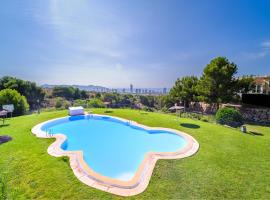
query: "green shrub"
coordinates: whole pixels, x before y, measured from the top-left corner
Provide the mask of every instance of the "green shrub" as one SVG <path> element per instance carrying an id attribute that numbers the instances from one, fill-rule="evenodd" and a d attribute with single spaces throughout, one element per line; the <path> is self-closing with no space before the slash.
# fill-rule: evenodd
<path id="1" fill-rule="evenodd" d="M 0 106 L 7 104 L 13 104 L 14 106 L 14 115 L 22 115 L 26 113 L 29 109 L 29 105 L 25 97 L 20 94 L 20 93 L 15 90 L 11 89 L 5 89 L 0 91 Z"/>
<path id="2" fill-rule="evenodd" d="M 87 101 L 86 100 L 78 99 L 74 101 L 73 106 L 81 106 L 86 108 L 87 106 Z"/>
<path id="3" fill-rule="evenodd" d="M 55 108 L 58 109 L 68 109 L 66 108 L 70 107 L 70 105 L 69 101 L 66 100 L 60 97 L 57 97 L 56 99 Z"/>
<path id="4" fill-rule="evenodd" d="M 56 98 L 55 107 L 56 109 L 60 109 L 62 107 L 63 103 L 63 99 L 59 97 Z"/>
<path id="5" fill-rule="evenodd" d="M 182 112 L 181 115 L 181 117 L 185 118 L 189 118 L 199 120 L 201 120 L 202 116 L 203 118 L 202 114 L 187 112 Z M 178 111 L 176 114 L 179 115 Z"/>
<path id="6" fill-rule="evenodd" d="M 221 108 L 217 111 L 216 115 L 216 119 L 217 123 L 230 126 L 233 127 L 238 127 L 242 125 L 243 123 L 243 119 L 241 114 L 236 110 L 232 108 L 228 108 L 224 107 L 226 108 Z"/>
<path id="7" fill-rule="evenodd" d="M 143 111 L 150 112 L 154 112 L 154 109 L 146 106 L 146 107 L 143 108 Z"/>
<path id="8" fill-rule="evenodd" d="M 165 112 L 164 113 L 168 112 L 168 111 L 167 107 L 164 106 L 161 110 L 161 112 Z"/>
<path id="9" fill-rule="evenodd" d="M 64 99 L 63 106 L 62 107 L 66 109 L 68 109 L 71 105 L 69 101 L 65 100 Z"/>
<path id="10" fill-rule="evenodd" d="M 99 99 L 95 98 L 91 99 L 90 99 L 88 103 L 89 107 L 96 108 L 105 108 L 105 104 Z"/>
<path id="11" fill-rule="evenodd" d="M 209 122 L 209 121 L 208 117 L 203 116 L 200 120 L 204 122 Z"/>

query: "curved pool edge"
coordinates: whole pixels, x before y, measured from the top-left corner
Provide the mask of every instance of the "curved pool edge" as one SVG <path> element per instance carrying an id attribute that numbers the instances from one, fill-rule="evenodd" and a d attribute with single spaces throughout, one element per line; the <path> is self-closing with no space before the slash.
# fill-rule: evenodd
<path id="1" fill-rule="evenodd" d="M 111 193 L 116 195 L 125 196 L 132 196 L 141 193 L 146 189 L 148 185 L 157 160 L 162 159 L 179 159 L 191 156 L 197 152 L 199 148 L 199 143 L 191 136 L 186 133 L 174 129 L 159 127 L 149 127 L 138 123 L 134 121 L 128 120 L 118 117 L 106 115 L 94 114 L 85 114 L 87 115 L 103 117 L 108 117 L 116 119 L 147 130 L 159 130 L 168 131 L 178 135 L 184 138 L 187 143 L 184 148 L 180 149 L 179 151 L 162 153 L 152 152 L 147 153 L 144 159 L 140 165 L 132 180 L 128 181 L 122 181 L 107 177 L 97 173 L 92 170 L 83 159 L 83 151 L 65 151 L 60 147 L 67 138 L 65 134 L 58 134 L 50 135 L 40 129 L 46 123 L 65 118 L 68 118 L 66 117 L 57 118 L 40 123 L 33 127 L 31 131 L 36 137 L 43 138 L 55 138 L 56 140 L 48 147 L 47 152 L 51 155 L 55 157 L 68 156 L 70 160 L 70 166 L 73 171 L 75 176 L 82 182 L 87 185 L 97 189 Z"/>

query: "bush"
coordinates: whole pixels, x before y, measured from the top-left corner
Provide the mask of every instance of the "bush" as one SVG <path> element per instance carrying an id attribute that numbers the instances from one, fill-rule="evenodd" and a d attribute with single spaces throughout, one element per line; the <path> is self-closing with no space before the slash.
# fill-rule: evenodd
<path id="1" fill-rule="evenodd" d="M 64 99 L 63 106 L 62 107 L 66 109 L 68 109 L 71 105 L 69 101 L 65 100 Z"/>
<path id="2" fill-rule="evenodd" d="M 57 109 L 61 108 L 63 104 L 63 99 L 59 97 L 57 99 L 56 97 L 55 108 Z"/>
<path id="3" fill-rule="evenodd" d="M 204 122 L 209 122 L 209 119 L 207 117 L 203 116 L 200 120 Z"/>
<path id="4" fill-rule="evenodd" d="M 20 93 L 15 90 L 11 89 L 5 89 L 0 91 L 0 106 L 7 104 L 13 104 L 14 106 L 14 110 L 13 114 L 16 115 L 22 115 L 26 113 L 29 109 L 29 105 L 25 97 L 20 94 Z"/>
<path id="5" fill-rule="evenodd" d="M 63 108 L 67 109 L 70 105 L 70 103 L 66 100 L 60 97 L 57 97 L 56 99 L 55 108 L 58 109 L 63 109 Z"/>
<path id="6" fill-rule="evenodd" d="M 232 108 L 228 108 L 224 107 L 226 108 L 221 108 L 217 111 L 216 115 L 216 119 L 217 123 L 230 126 L 233 127 L 238 127 L 242 125 L 243 123 L 243 119 L 241 114 L 236 110 Z"/>
<path id="7" fill-rule="evenodd" d="M 86 108 L 87 106 L 87 100 L 78 99 L 74 101 L 73 106 L 81 106 Z"/>
<path id="8" fill-rule="evenodd" d="M 94 108 L 105 108 L 105 105 L 100 99 L 94 98 L 90 100 L 89 101 L 88 103 L 89 107 Z"/>
<path id="9" fill-rule="evenodd" d="M 189 118 L 199 120 L 201 120 L 202 116 L 203 118 L 202 114 L 197 113 L 185 112 L 181 112 L 181 117 L 185 118 Z M 179 115 L 179 113 L 176 114 Z"/>
<path id="10" fill-rule="evenodd" d="M 154 109 L 149 107 L 145 107 L 144 106 L 143 111 L 149 112 L 153 112 L 154 110 Z"/>

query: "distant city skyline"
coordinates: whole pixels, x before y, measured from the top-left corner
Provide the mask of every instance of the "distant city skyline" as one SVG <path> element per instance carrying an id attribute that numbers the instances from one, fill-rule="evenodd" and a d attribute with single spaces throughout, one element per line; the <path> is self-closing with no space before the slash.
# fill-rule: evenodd
<path id="1" fill-rule="evenodd" d="M 40 85 L 44 88 L 51 89 L 57 86 L 70 87 L 74 87 L 79 89 L 82 90 L 97 92 L 114 92 L 126 94 L 154 94 L 152 95 L 166 94 L 169 92 L 170 88 L 156 88 L 138 87 L 134 87 L 133 84 L 130 84 L 129 89 L 128 87 L 118 88 L 109 88 L 99 85 L 100 86 L 92 85 L 55 85 L 43 84 L 45 85 Z"/>
<path id="2" fill-rule="evenodd" d="M 0 2 L 0 22 L 1 26 L 0 37 L 0 76 L 8 75 L 36 82 L 40 85 L 45 84 L 56 84 L 99 85 L 110 88 L 126 88 L 132 83 L 134 88 L 168 88 L 172 87 L 176 79 L 188 75 L 201 75 L 205 66 L 214 58 L 218 56 L 224 56 L 239 66 L 238 76 L 251 74 L 258 75 L 270 74 L 270 0 L 220 0 L 216 1 L 208 0 L 203 1 L 193 0 L 172 0 L 168 1 L 158 0 L 139 1 L 123 0 L 116 0 L 112 2 L 101 0 L 45 0 L 10 0 Z"/>

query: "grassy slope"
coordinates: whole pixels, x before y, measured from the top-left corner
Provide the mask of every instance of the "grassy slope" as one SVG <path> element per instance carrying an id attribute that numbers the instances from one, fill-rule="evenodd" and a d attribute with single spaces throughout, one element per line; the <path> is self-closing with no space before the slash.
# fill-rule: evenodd
<path id="1" fill-rule="evenodd" d="M 158 161 L 149 185 L 145 192 L 130 198 L 149 199 L 156 199 L 179 198 L 186 199 L 205 198 L 209 199 L 224 198 L 243 198 L 248 199 L 261 198 L 270 199 L 270 128 L 259 126 L 247 126 L 254 132 L 263 134 L 263 136 L 255 136 L 247 134 L 243 134 L 236 130 L 204 122 L 189 119 L 177 118 L 175 116 L 153 113 L 142 113 L 137 111 L 127 110 L 115 110 L 109 115 L 114 115 L 129 119 L 151 126 L 158 126 L 174 128 L 187 132 L 196 138 L 201 145 L 198 153 L 192 157 L 180 160 L 162 160 Z M 0 145 L 0 198 L 17 199 L 31 199 L 35 198 L 44 199 L 102 199 L 121 198 L 104 192 L 102 192 L 87 186 L 78 181 L 70 168 L 67 160 L 63 158 L 56 158 L 48 155 L 46 151 L 48 146 L 52 143 L 53 139 L 39 139 L 32 135 L 30 131 L 33 126 L 38 123 L 49 119 L 67 115 L 63 110 L 58 112 L 48 112 L 37 115 L 24 116 L 15 118 L 8 121 L 8 126 L 0 127 L 0 135 L 7 134 L 13 136 L 13 141 Z M 188 123 L 198 126 L 186 127 L 179 124 Z M 104 110 L 97 110 L 94 113 L 104 113 Z"/>

